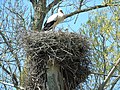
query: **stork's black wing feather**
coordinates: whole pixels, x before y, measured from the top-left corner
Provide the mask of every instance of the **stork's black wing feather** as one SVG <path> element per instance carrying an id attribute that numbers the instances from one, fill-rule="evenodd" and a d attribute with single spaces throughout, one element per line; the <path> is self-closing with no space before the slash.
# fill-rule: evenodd
<path id="1" fill-rule="evenodd" d="M 47 24 L 47 20 L 44 25 L 43 31 L 45 31 L 49 30 L 53 28 L 52 25 L 57 21 L 52 21 L 48 23 Z"/>

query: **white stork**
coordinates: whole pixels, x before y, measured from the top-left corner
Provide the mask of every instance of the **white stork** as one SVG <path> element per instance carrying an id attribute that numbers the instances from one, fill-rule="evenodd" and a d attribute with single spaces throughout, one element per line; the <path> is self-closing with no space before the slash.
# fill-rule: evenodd
<path id="1" fill-rule="evenodd" d="M 60 22 L 64 20 L 64 14 L 62 10 L 62 9 L 59 8 L 58 11 L 58 13 L 54 14 L 47 19 L 44 25 L 43 31 L 45 31 L 55 28 L 56 25 L 60 23 Z"/>

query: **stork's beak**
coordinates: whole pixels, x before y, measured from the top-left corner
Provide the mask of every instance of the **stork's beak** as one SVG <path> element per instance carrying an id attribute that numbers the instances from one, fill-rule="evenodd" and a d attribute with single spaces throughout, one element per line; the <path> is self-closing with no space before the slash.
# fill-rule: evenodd
<path id="1" fill-rule="evenodd" d="M 59 11 L 64 14 L 62 10 Z"/>

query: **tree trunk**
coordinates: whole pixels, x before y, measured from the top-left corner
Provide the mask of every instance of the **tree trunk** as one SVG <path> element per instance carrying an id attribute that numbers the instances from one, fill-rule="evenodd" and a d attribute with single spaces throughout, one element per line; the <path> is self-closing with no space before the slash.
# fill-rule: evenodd
<path id="1" fill-rule="evenodd" d="M 44 0 L 42 0 L 38 2 L 34 7 L 35 12 L 34 13 L 34 17 L 33 26 L 33 30 L 40 31 L 42 29 L 42 25 L 46 14 L 46 1 Z"/>
<path id="2" fill-rule="evenodd" d="M 60 66 L 54 61 L 56 60 L 51 60 L 49 61 L 47 67 L 48 65 L 47 74 L 47 90 L 64 90 L 63 79 L 63 77 L 60 71 Z"/>

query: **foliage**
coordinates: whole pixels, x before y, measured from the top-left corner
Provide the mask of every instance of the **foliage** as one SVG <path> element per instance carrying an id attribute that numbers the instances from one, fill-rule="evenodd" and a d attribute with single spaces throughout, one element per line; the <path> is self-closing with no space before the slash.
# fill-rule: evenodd
<path id="1" fill-rule="evenodd" d="M 105 80 L 105 78 L 106 76 L 114 65 L 116 61 L 120 58 L 120 38 L 119 40 L 120 28 L 119 30 L 120 26 L 119 17 L 117 16 L 119 12 L 116 12 L 110 13 L 111 9 L 110 8 L 108 9 L 98 10 L 91 13 L 90 12 L 89 19 L 86 24 L 83 24 L 83 26 L 80 30 L 81 33 L 84 34 L 91 39 L 92 43 L 91 47 L 93 50 L 93 55 L 92 60 L 94 63 L 94 77 L 92 74 L 90 78 L 95 78 L 90 80 L 92 80 L 91 82 L 93 83 L 88 83 L 95 86 L 92 88 L 91 86 L 91 90 L 92 89 L 97 89 L 103 80 Z M 119 69 L 116 69 L 116 70 L 113 75 L 111 79 L 109 80 L 115 80 L 118 75 L 119 77 Z M 109 90 L 112 86 L 113 81 L 109 81 L 109 82 L 105 88 Z M 95 83 L 97 84 L 94 84 Z"/>

